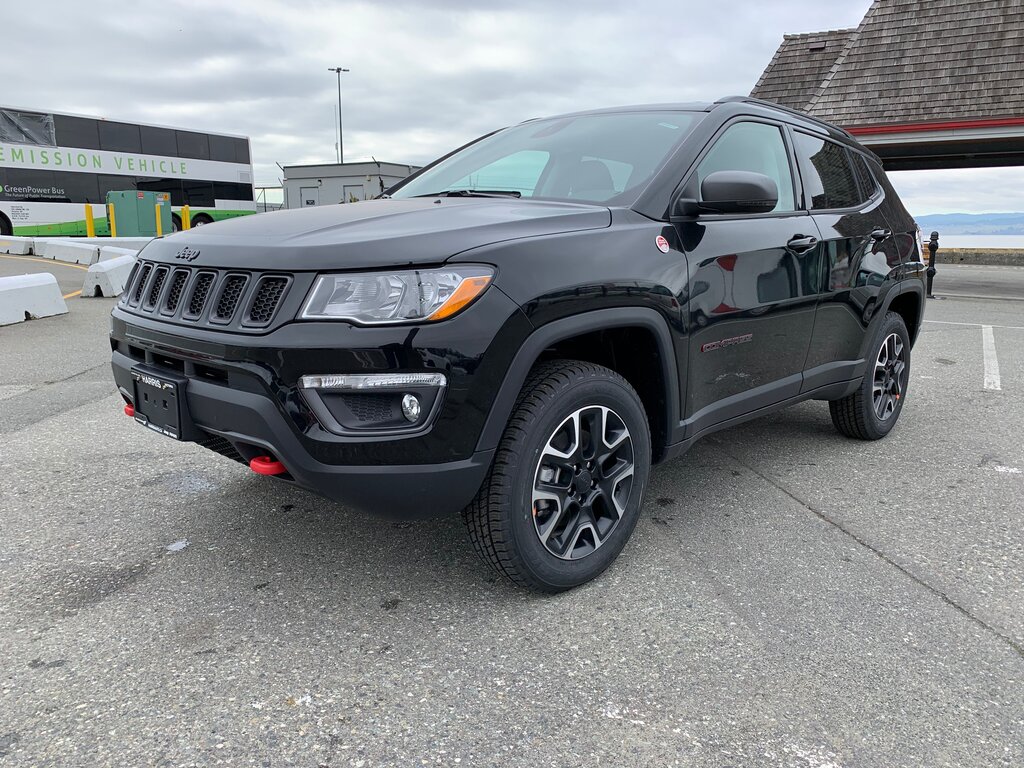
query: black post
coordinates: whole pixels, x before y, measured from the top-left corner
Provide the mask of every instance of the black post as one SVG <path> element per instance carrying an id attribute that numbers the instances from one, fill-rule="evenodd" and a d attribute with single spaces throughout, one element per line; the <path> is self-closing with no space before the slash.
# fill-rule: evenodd
<path id="1" fill-rule="evenodd" d="M 927 298 L 934 298 L 933 291 L 933 282 L 936 272 L 935 263 L 936 253 L 939 247 L 938 242 L 939 235 L 937 231 L 933 231 L 930 236 L 930 240 L 927 246 L 929 253 L 929 265 L 926 271 L 927 280 L 926 284 L 927 288 Z"/>

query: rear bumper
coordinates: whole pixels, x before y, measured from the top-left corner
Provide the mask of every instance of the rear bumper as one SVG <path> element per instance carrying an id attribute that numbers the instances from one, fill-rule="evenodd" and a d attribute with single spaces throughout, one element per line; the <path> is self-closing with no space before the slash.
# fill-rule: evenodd
<path id="1" fill-rule="evenodd" d="M 300 441 L 279 410 L 268 397 L 190 378 L 185 391 L 189 414 L 194 425 L 205 433 L 196 441 L 208 447 L 223 446 L 220 451 L 246 464 L 257 455 L 269 454 L 281 461 L 288 473 L 279 477 L 332 499 L 381 516 L 399 519 L 430 517 L 459 511 L 469 503 L 483 482 L 494 452 L 480 451 L 463 460 L 426 464 L 388 464 L 334 465 L 318 461 Z M 111 355 L 114 378 L 123 395 L 130 400 L 132 391 L 131 368 L 138 362 L 115 350 Z"/>

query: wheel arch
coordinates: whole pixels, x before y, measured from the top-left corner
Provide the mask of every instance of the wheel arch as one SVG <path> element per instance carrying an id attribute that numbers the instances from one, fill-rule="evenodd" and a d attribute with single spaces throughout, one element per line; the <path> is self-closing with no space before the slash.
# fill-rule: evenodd
<path id="1" fill-rule="evenodd" d="M 0 211 L 0 234 L 4 235 L 13 236 L 13 225 L 7 215 L 2 211 Z"/>
<path id="2" fill-rule="evenodd" d="M 489 413 L 478 441 L 477 451 L 497 447 L 530 370 L 540 361 L 560 357 L 585 360 L 609 367 L 627 379 L 641 397 L 650 424 L 652 441 L 652 461 L 658 461 L 663 457 L 679 421 L 679 379 L 675 350 L 668 324 L 663 315 L 654 309 L 642 307 L 621 307 L 597 310 L 550 322 L 528 336 L 511 363 Z"/>
<path id="3" fill-rule="evenodd" d="M 912 347 L 916 341 L 922 325 L 924 304 L 924 288 L 918 285 L 908 283 L 904 284 L 899 294 L 892 298 L 886 308 L 887 311 L 895 312 L 902 317 L 907 328 Z"/>

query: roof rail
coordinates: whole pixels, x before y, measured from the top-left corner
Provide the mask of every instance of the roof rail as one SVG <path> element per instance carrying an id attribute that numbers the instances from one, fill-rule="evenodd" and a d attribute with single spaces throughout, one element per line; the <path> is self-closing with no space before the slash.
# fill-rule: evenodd
<path id="1" fill-rule="evenodd" d="M 737 96 L 724 97 L 714 102 L 715 105 L 730 103 L 744 103 L 761 106 L 794 115 L 808 121 L 839 132 L 849 138 L 854 138 L 849 132 L 840 127 L 796 109 L 773 102 L 748 96 Z"/>

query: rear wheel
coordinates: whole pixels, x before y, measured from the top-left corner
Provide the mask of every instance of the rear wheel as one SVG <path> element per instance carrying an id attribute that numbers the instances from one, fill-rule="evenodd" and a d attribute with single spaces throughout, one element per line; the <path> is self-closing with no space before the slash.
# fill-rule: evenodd
<path id="1" fill-rule="evenodd" d="M 182 230 L 182 223 L 180 217 L 176 214 L 172 214 L 172 232 L 178 232 Z"/>
<path id="2" fill-rule="evenodd" d="M 909 335 L 902 317 L 897 313 L 889 312 L 882 323 L 873 346 L 874 353 L 861 385 L 852 395 L 829 403 L 832 420 L 838 431 L 850 437 L 867 440 L 880 439 L 889 433 L 897 421 L 905 401 L 910 371 L 910 348 Z"/>
<path id="3" fill-rule="evenodd" d="M 638 395 L 624 378 L 605 367 L 578 361 L 557 361 L 538 365 L 527 380 L 483 486 L 463 515 L 477 553 L 502 575 L 519 584 L 543 592 L 559 592 L 585 583 L 603 572 L 618 556 L 636 525 L 650 466 L 650 438 L 646 415 Z"/>
<path id="4" fill-rule="evenodd" d="M 9 236 L 13 235 L 13 228 L 10 221 L 6 217 L 6 216 L 0 213 L 0 235 L 5 236 Z"/>
<path id="5" fill-rule="evenodd" d="M 193 228 L 203 226 L 209 224 L 213 222 L 212 218 L 206 214 L 198 214 L 191 218 L 191 227 Z"/>

